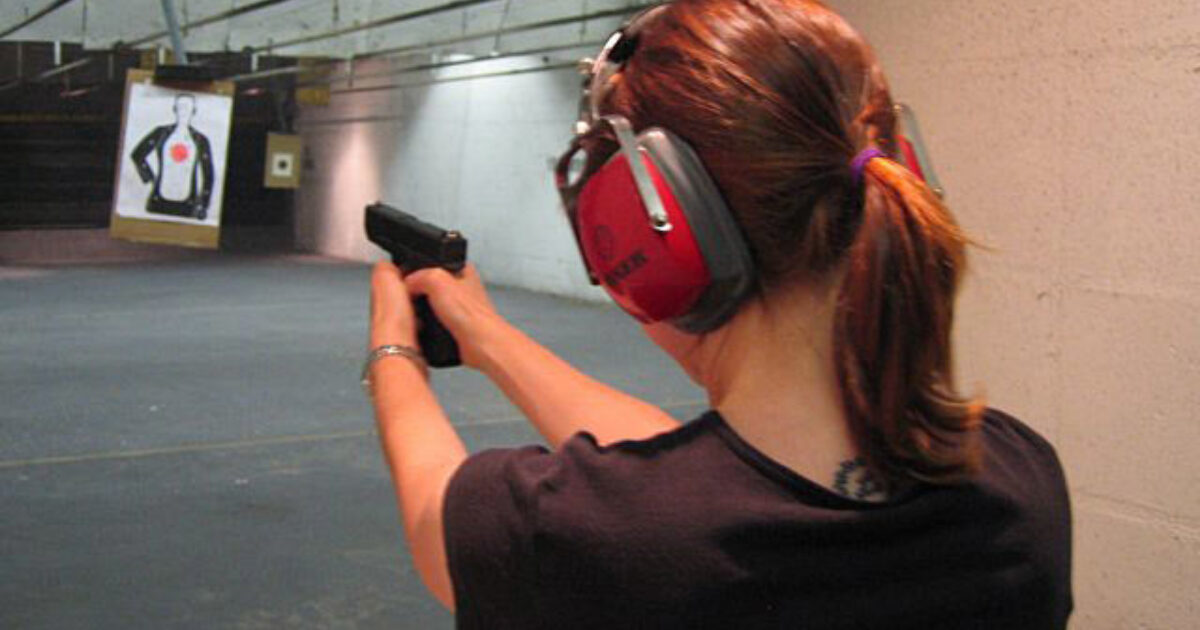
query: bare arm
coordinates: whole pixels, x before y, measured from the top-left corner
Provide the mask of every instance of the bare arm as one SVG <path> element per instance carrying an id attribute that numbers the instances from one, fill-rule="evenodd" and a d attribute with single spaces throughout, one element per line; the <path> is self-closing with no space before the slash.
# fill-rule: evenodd
<path id="1" fill-rule="evenodd" d="M 647 438 L 677 427 L 679 423 L 660 408 L 609 386 L 579 371 L 546 348 L 512 326 L 506 326 L 506 330 L 496 335 L 482 349 L 482 362 L 480 368 L 530 420 L 541 435 L 555 448 L 579 431 L 589 431 L 601 445 L 623 440 Z"/>
<path id="2" fill-rule="evenodd" d="M 526 416 L 551 446 L 555 448 L 578 431 L 589 431 L 601 444 L 648 437 L 678 427 L 678 422 L 658 407 L 619 391 L 582 373 L 501 318 L 492 307 L 476 270 L 470 265 L 459 279 L 437 268 L 413 273 L 406 281 L 414 294 L 427 294 L 440 319 L 451 331 L 459 343 L 465 363 L 487 375 Z"/>
<path id="3" fill-rule="evenodd" d="M 402 513 L 406 537 L 417 569 L 429 590 L 449 609 L 454 609 L 453 592 L 445 551 L 442 510 L 445 494 L 451 477 L 466 458 L 466 450 L 431 390 L 425 376 L 415 363 L 404 357 L 387 357 L 372 365 L 373 400 L 381 443 Z M 392 264 L 382 263 L 376 266 L 372 277 L 371 348 L 392 343 L 416 347 L 415 325 L 410 299 L 397 269 Z"/>

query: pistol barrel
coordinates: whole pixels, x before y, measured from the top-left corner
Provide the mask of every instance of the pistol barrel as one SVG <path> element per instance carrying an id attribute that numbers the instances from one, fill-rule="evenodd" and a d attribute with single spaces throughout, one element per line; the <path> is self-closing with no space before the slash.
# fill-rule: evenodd
<path id="1" fill-rule="evenodd" d="M 459 271 L 465 266 L 467 241 L 459 232 L 445 229 L 422 221 L 411 215 L 393 207 L 377 202 L 366 207 L 365 225 L 368 238 L 391 254 L 395 262 L 409 271 L 436 266 L 455 272 Z"/>

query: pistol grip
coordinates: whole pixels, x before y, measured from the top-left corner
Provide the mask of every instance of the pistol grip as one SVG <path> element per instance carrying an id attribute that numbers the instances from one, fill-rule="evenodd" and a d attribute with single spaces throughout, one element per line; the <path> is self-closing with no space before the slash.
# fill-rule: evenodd
<path id="1" fill-rule="evenodd" d="M 413 303 L 415 312 L 420 322 L 418 330 L 418 341 L 422 352 L 429 366 L 436 368 L 460 366 L 461 362 L 458 345 L 450 332 L 437 318 L 426 296 L 418 296 Z"/>

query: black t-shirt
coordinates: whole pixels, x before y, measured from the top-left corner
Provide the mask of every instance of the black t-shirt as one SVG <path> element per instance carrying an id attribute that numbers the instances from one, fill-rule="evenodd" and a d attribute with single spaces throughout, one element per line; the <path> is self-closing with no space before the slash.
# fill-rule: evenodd
<path id="1" fill-rule="evenodd" d="M 973 482 L 949 487 L 919 486 L 886 503 L 866 503 L 842 497 L 774 462 L 739 438 L 715 411 L 656 438 L 601 447 L 583 432 L 552 453 L 541 447 L 486 451 L 468 459 L 451 481 L 445 503 L 445 536 L 460 628 L 888 628 L 995 628 L 1027 630 L 1064 627 L 1073 605 L 1070 584 L 1071 531 L 1067 489 L 1054 449 L 1030 428 L 1001 412 L 988 410 L 983 426 L 984 470 Z"/>

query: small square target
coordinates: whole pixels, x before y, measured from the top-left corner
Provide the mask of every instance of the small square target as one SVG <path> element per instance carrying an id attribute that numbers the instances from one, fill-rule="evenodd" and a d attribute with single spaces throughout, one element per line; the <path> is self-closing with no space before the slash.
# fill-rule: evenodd
<path id="1" fill-rule="evenodd" d="M 286 134 L 268 133 L 264 164 L 263 163 L 264 187 L 269 188 L 298 188 L 300 184 L 301 172 L 304 168 L 303 155 L 303 144 L 300 136 L 293 134 Z"/>
<path id="2" fill-rule="evenodd" d="M 288 178 L 293 177 L 295 160 L 293 154 L 289 153 L 278 153 L 272 156 L 271 171 L 273 177 Z"/>

